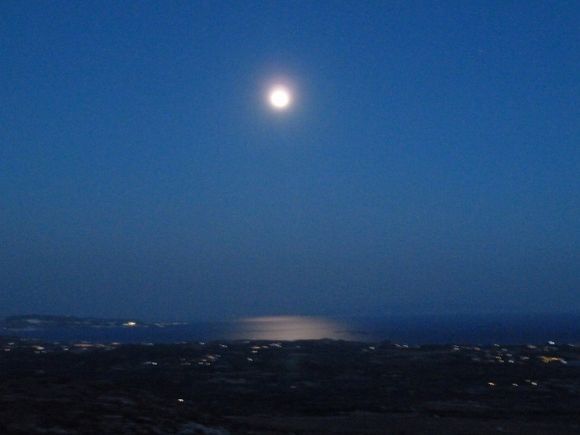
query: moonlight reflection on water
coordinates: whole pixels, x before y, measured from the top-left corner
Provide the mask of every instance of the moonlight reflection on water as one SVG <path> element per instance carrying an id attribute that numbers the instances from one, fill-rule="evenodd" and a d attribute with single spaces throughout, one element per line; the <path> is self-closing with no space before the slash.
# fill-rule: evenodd
<path id="1" fill-rule="evenodd" d="M 294 340 L 335 339 L 351 340 L 355 338 L 352 334 L 345 330 L 345 327 L 336 321 L 320 317 L 286 316 L 270 316 L 266 317 L 255 317 L 243 319 L 236 323 L 235 328 L 231 333 L 231 339 L 277 340 L 285 341 Z"/>

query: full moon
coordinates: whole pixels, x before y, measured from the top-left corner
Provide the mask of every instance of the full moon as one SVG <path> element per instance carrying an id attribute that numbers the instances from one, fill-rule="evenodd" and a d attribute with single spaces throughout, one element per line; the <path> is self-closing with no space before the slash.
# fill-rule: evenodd
<path id="1" fill-rule="evenodd" d="M 277 87 L 272 89 L 269 95 L 270 104 L 277 109 L 284 109 L 288 107 L 291 101 L 291 96 L 288 90 L 282 87 Z"/>

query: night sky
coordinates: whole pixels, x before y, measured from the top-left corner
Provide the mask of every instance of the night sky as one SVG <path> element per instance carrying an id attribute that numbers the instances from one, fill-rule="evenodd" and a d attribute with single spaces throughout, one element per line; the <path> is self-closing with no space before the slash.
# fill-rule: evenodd
<path id="1" fill-rule="evenodd" d="M 492 1 L 393 2 L 329 1 L 54 2 L 0 1 L 0 314 L 37 313 L 176 319 L 222 319 L 240 316 L 288 314 L 379 316 L 394 313 L 580 312 L 580 2 Z M 294 101 L 288 111 L 273 111 L 264 97 L 269 85 L 280 80 L 292 87 Z"/>

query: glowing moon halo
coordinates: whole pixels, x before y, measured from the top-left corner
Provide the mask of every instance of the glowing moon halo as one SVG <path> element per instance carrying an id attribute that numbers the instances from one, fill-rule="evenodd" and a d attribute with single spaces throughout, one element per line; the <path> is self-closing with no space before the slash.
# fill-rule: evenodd
<path id="1" fill-rule="evenodd" d="M 270 104 L 276 109 L 280 110 L 284 109 L 288 107 L 291 101 L 291 97 L 290 93 L 286 88 L 282 87 L 275 87 L 270 91 L 269 98 Z"/>

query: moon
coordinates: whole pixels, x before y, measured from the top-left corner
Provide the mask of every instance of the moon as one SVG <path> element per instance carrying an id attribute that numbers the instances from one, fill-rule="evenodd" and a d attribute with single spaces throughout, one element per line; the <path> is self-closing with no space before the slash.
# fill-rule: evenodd
<path id="1" fill-rule="evenodd" d="M 281 86 L 277 86 L 272 89 L 269 94 L 269 99 L 270 103 L 275 109 L 280 110 L 286 109 L 290 105 L 291 101 L 291 95 L 287 88 Z"/>

